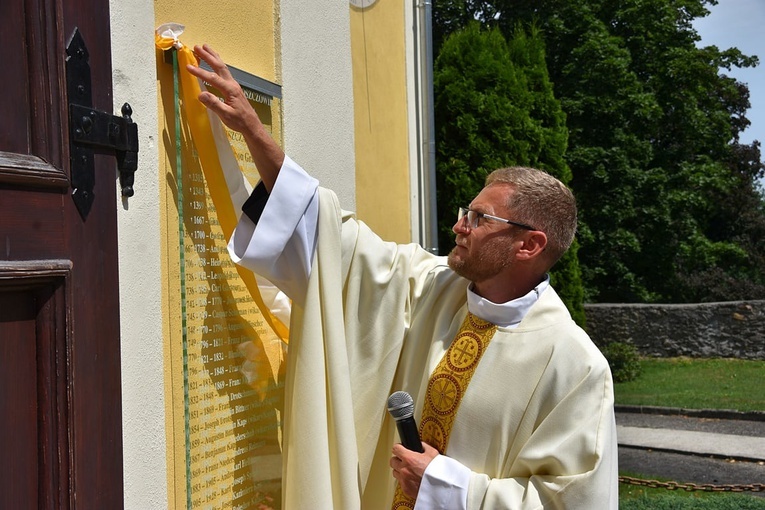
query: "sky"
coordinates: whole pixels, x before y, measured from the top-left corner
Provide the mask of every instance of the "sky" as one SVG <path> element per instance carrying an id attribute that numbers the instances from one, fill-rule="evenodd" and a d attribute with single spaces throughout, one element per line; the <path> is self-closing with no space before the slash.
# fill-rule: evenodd
<path id="1" fill-rule="evenodd" d="M 749 143 L 753 140 L 759 140 L 765 147 L 765 38 L 762 34 L 765 27 L 765 0 L 719 0 L 718 5 L 707 8 L 711 11 L 709 16 L 696 20 L 694 26 L 701 37 L 701 46 L 714 45 L 721 49 L 736 47 L 745 55 L 758 57 L 760 62 L 757 67 L 745 69 L 733 68 L 730 74 L 739 81 L 747 84 L 749 88 L 751 106 L 746 115 L 752 124 L 741 136 L 741 142 Z"/>

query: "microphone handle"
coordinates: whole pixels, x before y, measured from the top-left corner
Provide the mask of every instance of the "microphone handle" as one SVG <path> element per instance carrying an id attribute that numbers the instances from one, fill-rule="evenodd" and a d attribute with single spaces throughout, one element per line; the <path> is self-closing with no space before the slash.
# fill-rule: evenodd
<path id="1" fill-rule="evenodd" d="M 410 416 L 396 421 L 398 432 L 403 446 L 410 450 L 420 453 L 424 452 L 417 427 L 413 417 Z"/>

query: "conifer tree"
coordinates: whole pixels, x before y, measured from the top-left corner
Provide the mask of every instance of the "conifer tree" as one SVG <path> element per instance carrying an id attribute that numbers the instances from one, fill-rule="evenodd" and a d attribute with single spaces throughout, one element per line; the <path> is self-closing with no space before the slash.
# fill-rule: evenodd
<path id="1" fill-rule="evenodd" d="M 580 261 L 587 300 L 603 302 L 690 302 L 762 298 L 765 293 L 765 263 L 763 237 L 765 230 L 765 203 L 758 181 L 764 176 L 759 143 L 741 144 L 738 135 L 750 124 L 745 115 L 749 102 L 747 86 L 725 75 L 727 69 L 758 65 L 758 60 L 732 48 L 701 47 L 692 21 L 709 13 L 705 7 L 716 0 L 442 0 L 434 4 L 436 45 L 448 39 L 449 32 L 473 19 L 506 35 L 515 33 L 518 23 L 538 26 L 546 48 L 546 62 L 555 93 L 567 118 L 569 134 L 566 161 L 574 175 L 570 183 L 580 204 Z"/>
<path id="2" fill-rule="evenodd" d="M 457 209 L 468 204 L 481 189 L 488 173 L 495 169 L 508 166 L 530 166 L 544 170 L 567 184 L 571 178 L 571 173 L 564 159 L 567 137 L 564 114 L 554 97 L 544 57 L 544 47 L 537 31 L 532 29 L 528 34 L 519 28 L 509 41 L 497 30 L 484 30 L 476 23 L 471 23 L 464 29 L 453 34 L 446 40 L 435 64 L 434 79 L 437 138 L 437 186 L 439 229 L 439 247 L 452 247 L 454 235 L 451 230 Z M 552 270 L 553 283 L 577 322 L 584 325 L 583 294 L 576 243 Z"/>

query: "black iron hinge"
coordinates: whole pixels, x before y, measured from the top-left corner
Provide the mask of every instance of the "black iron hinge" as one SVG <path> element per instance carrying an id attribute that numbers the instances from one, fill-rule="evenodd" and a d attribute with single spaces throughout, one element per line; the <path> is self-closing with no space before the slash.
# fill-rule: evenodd
<path id="1" fill-rule="evenodd" d="M 137 168 L 138 138 L 138 127 L 131 118 L 132 109 L 127 102 L 122 107 L 121 117 L 92 108 L 91 76 L 88 51 L 81 33 L 76 27 L 66 49 L 66 70 L 69 105 L 71 180 L 73 199 L 83 219 L 87 217 L 94 200 L 95 169 L 94 160 L 95 149 L 108 149 L 113 151 L 117 160 L 123 197 L 133 196 L 134 174 Z"/>

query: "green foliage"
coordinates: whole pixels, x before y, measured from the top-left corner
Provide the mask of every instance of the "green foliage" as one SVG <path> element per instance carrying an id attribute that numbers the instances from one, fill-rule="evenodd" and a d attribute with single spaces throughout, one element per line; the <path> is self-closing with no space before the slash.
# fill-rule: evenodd
<path id="1" fill-rule="evenodd" d="M 544 39 L 548 75 L 565 116 L 569 134 L 565 161 L 573 174 L 572 185 L 580 207 L 579 259 L 587 300 L 605 302 L 681 302 L 761 298 L 765 293 L 765 209 L 757 181 L 764 173 L 759 142 L 744 146 L 737 138 L 750 122 L 744 117 L 749 106 L 748 88 L 718 70 L 758 65 L 757 57 L 744 56 L 738 49 L 699 48 L 693 20 L 707 14 L 708 0 L 534 0 L 446 0 L 434 4 L 437 44 L 443 40 L 442 53 L 448 50 L 447 34 L 475 19 L 511 38 L 520 24 L 539 27 L 538 37 Z M 448 114 L 441 117 L 436 103 L 437 128 L 455 118 Z M 443 143 L 470 143 L 469 139 L 450 138 Z"/>
<path id="2" fill-rule="evenodd" d="M 551 280 L 551 284 L 567 307 L 572 316 L 573 320 L 581 327 L 586 329 L 586 317 L 584 307 L 584 289 L 582 285 L 581 274 L 580 268 L 578 262 L 578 257 L 579 243 L 575 238 L 572 245 L 569 249 L 555 265 L 550 272 Z"/>
<path id="3" fill-rule="evenodd" d="M 463 31 L 453 34 L 446 43 L 435 65 L 434 82 L 436 111 L 438 167 L 438 200 L 443 246 L 450 246 L 456 208 L 469 203 L 482 188 L 485 177 L 494 169 L 512 165 L 526 165 L 539 167 L 567 180 L 570 174 L 562 158 L 566 142 L 565 120 L 559 107 L 552 99 L 551 86 L 546 79 L 542 48 L 521 33 L 509 46 L 499 31 L 484 31 L 476 24 L 471 24 Z M 523 61 L 513 61 L 510 53 L 526 57 Z M 535 90 L 542 90 L 547 97 L 541 97 Z"/>
<path id="4" fill-rule="evenodd" d="M 437 206 L 439 225 L 439 245 L 444 251 L 452 248 L 454 235 L 451 229 L 454 224 L 458 207 L 468 205 L 482 188 L 486 176 L 495 169 L 515 165 L 532 166 L 546 171 L 566 183 L 571 179 L 571 173 L 563 158 L 567 142 L 565 116 L 554 97 L 544 58 L 544 47 L 537 30 L 516 30 L 508 43 L 499 30 L 484 30 L 475 22 L 450 35 L 444 43 L 434 68 L 435 109 L 437 130 Z M 555 285 L 577 322 L 584 326 L 583 294 L 575 248 L 556 264 L 553 276 Z"/>
<path id="5" fill-rule="evenodd" d="M 620 342 L 612 342 L 601 348 L 602 353 L 606 358 L 611 369 L 613 379 L 615 383 L 627 382 L 632 381 L 638 378 L 642 371 L 639 353 L 634 345 Z"/>

